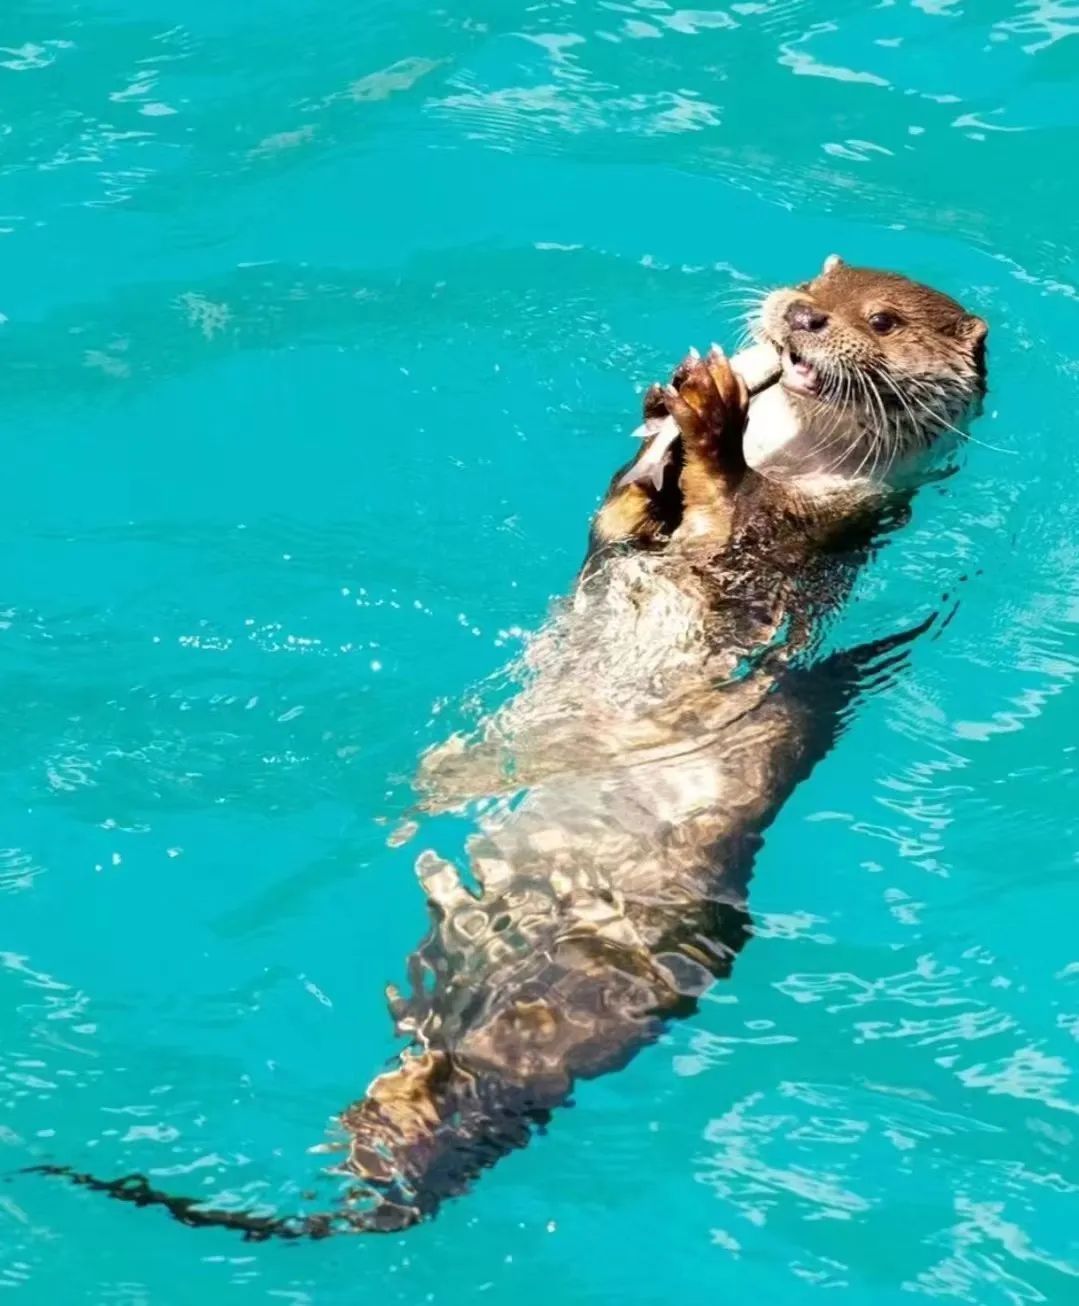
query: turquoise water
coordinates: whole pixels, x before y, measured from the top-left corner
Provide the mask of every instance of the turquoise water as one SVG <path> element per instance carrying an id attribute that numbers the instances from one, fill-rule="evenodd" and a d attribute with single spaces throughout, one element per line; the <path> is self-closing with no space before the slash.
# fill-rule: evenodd
<path id="1" fill-rule="evenodd" d="M 468 716 L 467 692 L 499 669 L 573 579 L 595 497 L 626 453 L 640 385 L 665 372 L 690 342 L 732 338 L 739 286 L 804 278 L 828 252 L 907 271 L 957 295 L 991 321 L 992 392 L 959 475 L 920 496 L 912 521 L 863 575 L 837 637 L 867 639 L 958 603 L 953 619 L 894 686 L 876 695 L 771 830 L 752 885 L 757 936 L 699 1013 L 619 1074 L 585 1085 L 543 1138 L 501 1164 L 433 1223 L 402 1236 L 254 1246 L 33 1176 L 0 1185 L 0 1283 L 23 1302 L 462 1301 L 662 1303 L 721 1292 L 767 1302 L 852 1301 L 1068 1302 L 1079 1294 L 1077 755 L 1079 292 L 1079 6 L 1070 0 L 763 1 L 681 11 L 663 0 L 426 8 L 409 0 L 240 4 L 9 0 L 0 19 L 0 344 L 6 433 L 0 610 L 0 1055 L 3 1171 L 50 1157 L 106 1175 L 151 1170 L 163 1187 L 291 1209 L 320 1164 L 306 1150 L 395 1050 L 381 992 L 425 927 L 412 865 L 418 846 L 458 847 L 462 823 L 433 821 L 410 847 L 387 847 L 419 750 Z"/>

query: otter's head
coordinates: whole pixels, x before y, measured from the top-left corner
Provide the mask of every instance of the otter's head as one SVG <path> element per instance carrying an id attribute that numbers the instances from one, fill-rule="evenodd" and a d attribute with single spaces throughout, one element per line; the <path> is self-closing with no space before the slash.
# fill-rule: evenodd
<path id="1" fill-rule="evenodd" d="M 794 288 L 774 291 L 762 304 L 756 332 L 776 346 L 782 361 L 781 395 L 799 431 L 813 437 L 820 457 L 833 456 L 832 469 L 880 477 L 912 454 L 928 448 L 940 434 L 962 421 L 984 390 L 986 323 L 948 296 L 897 274 L 849 266 L 836 256 L 830 256 L 817 277 Z"/>

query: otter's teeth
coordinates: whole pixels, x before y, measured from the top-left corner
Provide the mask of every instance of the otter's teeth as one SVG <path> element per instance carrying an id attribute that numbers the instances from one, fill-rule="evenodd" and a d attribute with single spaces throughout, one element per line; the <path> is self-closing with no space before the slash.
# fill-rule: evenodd
<path id="1" fill-rule="evenodd" d="M 792 346 L 787 346 L 783 361 L 784 379 L 789 388 L 801 393 L 816 394 L 820 387 L 820 376 L 817 367 L 809 362 Z"/>

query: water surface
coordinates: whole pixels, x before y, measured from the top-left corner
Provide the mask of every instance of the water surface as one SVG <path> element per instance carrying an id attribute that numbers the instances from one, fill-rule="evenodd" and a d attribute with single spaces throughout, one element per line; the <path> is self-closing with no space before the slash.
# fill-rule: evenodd
<path id="1" fill-rule="evenodd" d="M 0 357 L 5 393 L 5 510 L 0 521 L 0 1066 L 4 1170 L 50 1156 L 109 1175 L 140 1169 L 175 1190 L 290 1208 L 319 1165 L 305 1150 L 395 1050 L 381 993 L 424 928 L 416 846 L 459 850 L 465 821 L 432 820 L 408 848 L 386 846 L 420 748 L 468 717 L 467 691 L 497 672 L 573 579 L 596 496 L 626 452 L 640 385 L 667 371 L 688 344 L 731 338 L 743 288 L 803 278 L 829 253 L 899 268 L 951 291 L 991 321 L 992 393 L 959 475 L 921 496 L 913 520 L 863 576 L 835 639 L 864 640 L 958 603 L 954 618 L 893 687 L 875 696 L 769 834 L 752 889 L 757 936 L 700 1012 L 623 1072 L 580 1088 L 576 1107 L 431 1224 L 400 1237 L 254 1247 L 35 1178 L 0 1186 L 0 1282 L 25 1302 L 464 1301 L 659 1303 L 731 1291 L 767 1302 L 809 1302 L 824 1289 L 851 1301 L 1071 1302 L 1079 1290 L 1076 682 L 1079 654 L 1076 508 L 1079 292 L 1079 8 L 1069 0 L 784 0 L 685 10 L 663 0 L 428 8 L 410 0 L 239 4 L 10 0 L 0 21 Z"/>

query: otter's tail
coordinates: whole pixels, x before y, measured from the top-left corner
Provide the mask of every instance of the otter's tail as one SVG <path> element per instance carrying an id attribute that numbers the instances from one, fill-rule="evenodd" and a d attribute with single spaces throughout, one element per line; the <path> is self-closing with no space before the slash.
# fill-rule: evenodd
<path id="1" fill-rule="evenodd" d="M 336 1233 L 398 1232 L 433 1214 L 444 1200 L 465 1192 L 471 1180 L 506 1153 L 526 1144 L 535 1125 L 545 1122 L 549 1111 L 503 1082 L 486 1084 L 456 1071 L 446 1052 L 405 1053 L 397 1066 L 376 1078 L 366 1095 L 340 1117 L 349 1137 L 346 1157 L 332 1173 L 357 1181 L 346 1190 L 336 1212 L 278 1216 L 213 1208 L 202 1199 L 173 1195 L 158 1189 L 141 1173 L 106 1180 L 59 1163 L 41 1163 L 23 1168 L 20 1173 L 55 1177 L 138 1207 L 161 1207 L 176 1221 L 193 1228 L 223 1228 L 239 1232 L 245 1241 L 320 1239 Z"/>
<path id="2" fill-rule="evenodd" d="M 288 1239 L 325 1237 L 333 1231 L 333 1219 L 326 1216 L 281 1217 L 259 1216 L 240 1211 L 224 1211 L 205 1207 L 198 1199 L 176 1196 L 154 1189 L 145 1175 L 133 1174 L 110 1180 L 104 1180 L 66 1165 L 43 1163 L 23 1168 L 19 1173 L 44 1175 L 63 1178 L 74 1184 L 105 1194 L 110 1198 L 140 1206 L 162 1206 L 178 1222 L 194 1228 L 217 1227 L 232 1229 L 241 1232 L 245 1241 L 263 1241 L 276 1237 Z"/>

